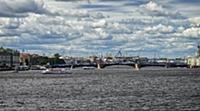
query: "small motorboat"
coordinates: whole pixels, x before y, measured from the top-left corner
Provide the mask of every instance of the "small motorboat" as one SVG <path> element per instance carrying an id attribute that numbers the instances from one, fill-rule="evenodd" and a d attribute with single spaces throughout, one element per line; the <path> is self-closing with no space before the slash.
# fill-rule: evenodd
<path id="1" fill-rule="evenodd" d="M 72 73 L 71 70 L 63 68 L 49 68 L 47 69 L 43 71 L 42 70 L 42 74 L 71 74 Z"/>
<path id="2" fill-rule="evenodd" d="M 85 70 L 95 70 L 95 67 L 81 67 Z"/>

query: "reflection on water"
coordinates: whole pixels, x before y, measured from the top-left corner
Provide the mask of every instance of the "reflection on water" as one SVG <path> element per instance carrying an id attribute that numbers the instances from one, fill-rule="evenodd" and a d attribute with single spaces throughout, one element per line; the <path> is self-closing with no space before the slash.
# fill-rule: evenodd
<path id="1" fill-rule="evenodd" d="M 121 111 L 140 110 L 162 110 L 166 111 L 171 110 L 200 110 L 200 70 L 174 70 L 144 70 L 140 71 L 126 70 L 112 70 L 88 71 L 76 70 L 73 75 L 68 75 L 57 77 L 61 75 L 42 75 L 35 72 L 33 75 L 30 71 L 28 74 L 16 75 L 12 74 L 8 77 L 0 78 L 0 109 L 5 110 L 27 110 L 80 110 L 84 111 L 105 110 Z M 15 78 L 15 76 L 20 76 L 20 78 Z M 13 79 L 9 77 L 14 76 Z"/>

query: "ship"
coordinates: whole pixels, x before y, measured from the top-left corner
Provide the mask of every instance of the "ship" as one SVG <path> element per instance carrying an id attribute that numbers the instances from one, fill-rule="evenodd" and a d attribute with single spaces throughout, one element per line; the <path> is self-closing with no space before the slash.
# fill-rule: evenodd
<path id="1" fill-rule="evenodd" d="M 42 71 L 42 74 L 72 74 L 71 70 L 70 69 L 62 68 L 49 68 L 47 69 Z"/>

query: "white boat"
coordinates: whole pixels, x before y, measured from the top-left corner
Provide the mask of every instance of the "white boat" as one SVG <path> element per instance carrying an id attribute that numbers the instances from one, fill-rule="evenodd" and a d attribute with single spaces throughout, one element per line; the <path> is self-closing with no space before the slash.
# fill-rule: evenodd
<path id="1" fill-rule="evenodd" d="M 81 67 L 85 70 L 94 70 L 96 68 L 94 67 Z"/>
<path id="2" fill-rule="evenodd" d="M 71 70 L 63 68 L 49 68 L 41 72 L 44 74 L 71 74 L 72 73 Z"/>

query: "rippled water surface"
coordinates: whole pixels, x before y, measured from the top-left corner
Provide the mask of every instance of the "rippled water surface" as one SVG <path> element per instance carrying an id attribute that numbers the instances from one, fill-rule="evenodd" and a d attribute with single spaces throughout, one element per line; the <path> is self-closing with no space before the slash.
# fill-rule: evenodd
<path id="1" fill-rule="evenodd" d="M 147 110 L 166 111 L 172 110 L 175 111 L 182 110 L 189 111 L 187 110 L 195 111 L 193 110 L 200 111 L 200 69 L 194 69 L 193 70 L 187 69 L 179 69 L 157 70 L 146 70 L 134 71 L 130 69 L 121 69 L 116 70 L 108 69 L 102 70 L 91 70 L 87 71 L 81 70 L 74 70 L 72 75 L 42 75 L 39 71 L 35 71 L 21 72 L 17 74 L 14 74 L 10 72 L 0 72 L 0 111 L 11 111 L 15 110 L 20 111 L 26 111 L 55 110 L 64 111 L 68 110 L 79 111 L 103 111 L 107 110 L 114 111 L 143 111 Z"/>

